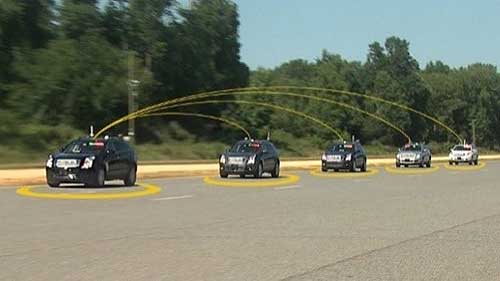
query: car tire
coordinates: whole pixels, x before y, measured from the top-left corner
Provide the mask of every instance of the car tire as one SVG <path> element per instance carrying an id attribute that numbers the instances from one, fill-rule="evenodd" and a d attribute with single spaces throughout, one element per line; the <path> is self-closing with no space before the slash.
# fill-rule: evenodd
<path id="1" fill-rule="evenodd" d="M 396 163 L 396 168 L 400 168 L 401 166 L 401 164 L 400 163 Z"/>
<path id="2" fill-rule="evenodd" d="M 478 165 L 478 160 L 475 160 L 474 163 L 474 165 Z"/>
<path id="3" fill-rule="evenodd" d="M 473 165 L 473 161 L 471 161 L 470 160 L 469 165 Z"/>
<path id="4" fill-rule="evenodd" d="M 241 178 L 245 178 L 245 174 L 240 174 L 239 177 Z"/>
<path id="5" fill-rule="evenodd" d="M 264 164 L 260 163 L 259 164 L 256 171 L 254 173 L 254 177 L 257 178 L 261 178 L 263 173 L 263 165 Z"/>
<path id="6" fill-rule="evenodd" d="M 272 172 L 271 171 L 271 176 L 274 178 L 278 178 L 280 174 L 280 164 L 278 161 L 275 165 L 275 166 Z"/>
<path id="7" fill-rule="evenodd" d="M 106 174 L 103 168 L 99 168 L 95 174 L 92 179 L 86 186 L 93 187 L 103 187 L 105 183 Z"/>
<path id="8" fill-rule="evenodd" d="M 365 159 L 361 168 L 361 172 L 366 172 L 367 168 L 367 163 L 366 159 Z"/>
<path id="9" fill-rule="evenodd" d="M 356 167 L 355 160 L 353 160 L 350 168 L 350 172 L 356 172 Z"/>
<path id="10" fill-rule="evenodd" d="M 228 174 L 226 173 L 220 172 L 220 177 L 223 178 L 227 178 L 228 176 Z"/>
<path id="11" fill-rule="evenodd" d="M 124 180 L 124 185 L 128 187 L 133 186 L 135 186 L 137 175 L 137 170 L 135 166 L 133 166 L 129 171 L 127 176 Z"/>
<path id="12" fill-rule="evenodd" d="M 326 172 L 329 170 L 326 168 L 322 167 L 321 170 L 322 172 Z"/>
<path id="13" fill-rule="evenodd" d="M 339 172 L 339 169 L 334 169 L 334 172 Z"/>
<path id="14" fill-rule="evenodd" d="M 58 182 L 47 182 L 48 186 L 52 188 L 56 188 L 60 186 L 60 183 Z"/>
<path id="15" fill-rule="evenodd" d="M 429 161 L 428 161 L 426 166 L 428 167 L 426 168 L 431 168 L 431 164 L 432 166 L 431 161 L 430 159 Z"/>

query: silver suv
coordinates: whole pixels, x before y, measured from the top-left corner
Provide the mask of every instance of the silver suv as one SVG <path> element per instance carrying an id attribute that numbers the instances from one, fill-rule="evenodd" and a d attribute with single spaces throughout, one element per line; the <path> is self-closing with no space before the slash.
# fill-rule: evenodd
<path id="1" fill-rule="evenodd" d="M 401 167 L 402 164 L 405 168 L 411 165 L 417 165 L 420 167 L 431 167 L 432 156 L 430 149 L 426 145 L 417 143 L 411 143 L 413 144 L 408 144 L 403 147 L 399 149 L 398 153 L 396 155 L 396 167 Z"/>
<path id="2" fill-rule="evenodd" d="M 457 165 L 460 163 L 469 163 L 469 165 L 478 165 L 478 161 L 479 155 L 477 147 L 473 144 L 466 144 L 462 145 L 456 145 L 450 150 L 449 159 L 449 164 L 451 165 L 455 164 Z"/>

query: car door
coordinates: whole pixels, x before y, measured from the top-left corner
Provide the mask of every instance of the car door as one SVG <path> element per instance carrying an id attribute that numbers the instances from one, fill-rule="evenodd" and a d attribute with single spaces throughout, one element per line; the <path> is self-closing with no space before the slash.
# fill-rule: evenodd
<path id="1" fill-rule="evenodd" d="M 269 145 L 268 143 L 263 143 L 263 150 L 261 159 L 262 159 L 265 172 L 266 171 L 270 171 L 274 169 L 274 163 L 272 149 Z"/>
<path id="2" fill-rule="evenodd" d="M 129 163 L 129 156 L 130 150 L 127 144 L 125 144 L 123 140 L 118 140 L 114 142 L 117 153 L 117 174 L 118 178 L 124 178 L 127 173 L 128 173 L 130 164 Z"/>
<path id="3" fill-rule="evenodd" d="M 111 140 L 107 142 L 106 147 L 105 155 L 104 159 L 104 163 L 107 168 L 107 179 L 115 179 L 119 173 L 120 167 L 118 155 L 115 145 L 114 141 Z"/>
<path id="4" fill-rule="evenodd" d="M 361 167 L 363 164 L 364 159 L 363 158 L 362 151 L 359 145 L 360 144 L 355 144 L 354 147 L 354 154 L 356 165 L 356 167 Z"/>

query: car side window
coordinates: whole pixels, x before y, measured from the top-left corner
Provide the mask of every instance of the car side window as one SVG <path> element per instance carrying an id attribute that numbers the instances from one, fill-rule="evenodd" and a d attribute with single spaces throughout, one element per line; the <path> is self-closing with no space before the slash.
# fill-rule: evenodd
<path id="1" fill-rule="evenodd" d="M 109 141 L 107 144 L 106 149 L 107 151 L 116 152 L 116 148 L 113 141 Z"/>
<path id="2" fill-rule="evenodd" d="M 120 141 L 116 141 L 118 142 L 115 142 L 116 149 L 120 152 L 125 152 L 129 150 L 129 146 L 124 142 Z"/>

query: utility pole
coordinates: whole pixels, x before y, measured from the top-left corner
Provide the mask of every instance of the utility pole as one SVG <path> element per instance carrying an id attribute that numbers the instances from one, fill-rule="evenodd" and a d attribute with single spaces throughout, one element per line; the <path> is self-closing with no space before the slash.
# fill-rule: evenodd
<path id="1" fill-rule="evenodd" d="M 134 79 L 134 55 L 132 51 L 128 51 L 128 109 L 128 115 L 136 111 L 136 102 L 135 100 L 137 96 L 137 88 L 141 82 Z M 128 119 L 128 136 L 130 143 L 135 143 L 135 118 Z"/>
<path id="2" fill-rule="evenodd" d="M 476 132 L 475 121 L 477 120 L 473 119 L 472 118 L 471 124 L 472 122 L 472 143 L 475 144 L 476 142 Z"/>

